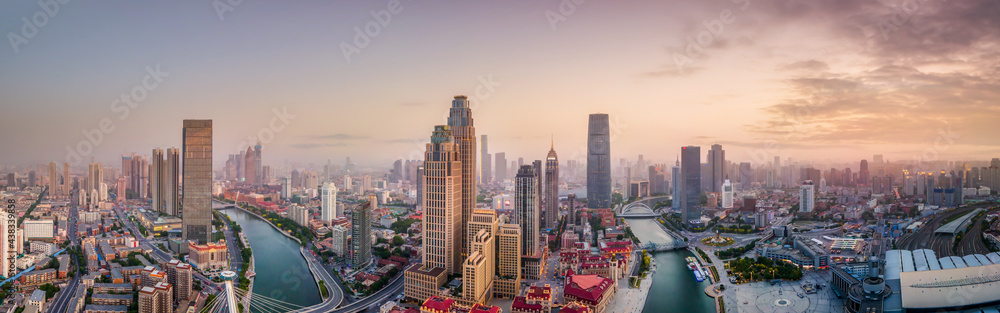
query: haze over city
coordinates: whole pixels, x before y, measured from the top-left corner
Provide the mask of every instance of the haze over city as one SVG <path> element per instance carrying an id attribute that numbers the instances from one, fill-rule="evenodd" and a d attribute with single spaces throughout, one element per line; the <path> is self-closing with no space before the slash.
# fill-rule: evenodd
<path id="1" fill-rule="evenodd" d="M 1000 150 L 995 135 L 1000 81 L 998 7 L 994 1 L 919 1 L 917 8 L 903 7 L 903 1 L 844 1 L 770 2 L 736 1 L 585 1 L 570 8 L 557 1 L 457 2 L 404 0 L 368 45 L 346 55 L 344 45 L 357 46 L 355 27 L 363 28 L 386 3 L 246 2 L 219 8 L 211 3 L 67 2 L 30 39 L 23 34 L 24 19 L 44 10 L 35 2 L 9 3 L 0 14 L 0 29 L 7 30 L 10 48 L 0 50 L 0 89 L 7 112 L 0 122 L 8 146 L 0 155 L 5 162 L 24 164 L 38 160 L 64 161 L 67 148 L 87 139 L 80 131 L 98 128 L 101 120 L 109 117 L 115 127 L 92 152 L 97 161 L 111 162 L 124 153 L 180 144 L 179 126 L 183 118 L 212 118 L 216 126 L 215 142 L 221 151 L 237 151 L 241 142 L 267 128 L 275 108 L 296 116 L 265 145 L 271 159 L 318 163 L 351 155 L 362 165 L 381 166 L 422 147 L 431 125 L 443 123 L 451 95 L 469 95 L 481 134 L 490 134 L 493 146 L 518 157 L 541 158 L 551 138 L 567 153 L 584 148 L 587 113 L 608 112 L 621 133 L 612 141 L 615 157 L 642 154 L 654 160 L 673 161 L 680 145 L 726 144 L 731 159 L 753 161 L 757 150 L 800 160 L 852 162 L 879 152 L 889 160 L 912 160 L 946 136 L 945 147 L 932 155 L 943 160 L 988 159 Z M 148 66 L 165 73 L 160 83 L 126 115 L 114 101 L 143 83 Z M 215 165 L 224 161 L 224 154 L 215 154 Z"/>

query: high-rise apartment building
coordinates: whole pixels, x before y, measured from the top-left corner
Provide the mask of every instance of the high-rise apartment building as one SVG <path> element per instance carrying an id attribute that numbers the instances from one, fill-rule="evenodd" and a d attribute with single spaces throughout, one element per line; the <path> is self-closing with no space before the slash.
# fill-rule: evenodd
<path id="1" fill-rule="evenodd" d="M 701 186 L 701 176 L 700 147 L 696 146 L 687 146 L 682 148 L 681 157 L 681 174 L 683 182 L 682 191 L 681 208 L 682 222 L 686 222 L 700 218 L 700 198 L 702 193 Z"/>
<path id="2" fill-rule="evenodd" d="M 372 231 L 371 227 L 372 219 L 372 213 L 377 203 L 370 198 L 369 201 L 358 205 L 354 208 L 351 219 L 352 235 L 351 264 L 354 269 L 361 269 L 366 267 L 371 264 L 372 244 Z"/>
<path id="3" fill-rule="evenodd" d="M 726 165 L 725 152 L 720 144 L 714 144 L 708 152 L 708 162 L 710 173 L 711 182 L 711 187 L 710 191 L 715 192 L 721 192 L 722 185 L 723 181 L 726 177 L 725 173 Z"/>
<path id="4" fill-rule="evenodd" d="M 525 165 L 520 168 L 515 178 L 515 201 L 514 206 L 515 214 L 515 218 L 522 231 L 521 245 L 524 255 L 534 256 L 540 254 L 539 233 L 540 235 L 540 204 L 537 191 L 538 185 L 538 177 L 532 165 Z"/>
<path id="5" fill-rule="evenodd" d="M 151 210 L 157 212 L 164 212 L 164 201 L 163 196 L 165 195 L 163 183 L 167 181 L 164 179 L 165 168 L 164 150 L 158 148 L 154 148 L 151 154 L 149 166 L 149 180 L 151 195 Z"/>
<path id="6" fill-rule="evenodd" d="M 168 262 L 164 269 L 167 273 L 168 283 L 173 287 L 174 293 L 173 297 L 175 301 L 189 301 L 192 294 L 192 266 L 175 259 Z"/>
<path id="7" fill-rule="evenodd" d="M 163 168 L 161 184 L 162 185 L 163 213 L 174 216 L 178 216 L 182 215 L 180 203 L 180 150 L 177 148 L 168 148 L 165 155 L 166 159 Z"/>
<path id="8" fill-rule="evenodd" d="M 70 166 L 68 162 L 63 163 L 63 168 L 62 187 L 61 194 L 64 196 L 69 196 L 70 194 L 72 183 L 71 185 L 70 170 Z M 124 198 L 124 194 L 117 196 L 120 198 Z"/>
<path id="9" fill-rule="evenodd" d="M 611 204 L 611 198 L 610 133 L 609 118 L 608 114 L 593 114 L 589 115 L 588 136 L 587 181 L 587 186 L 588 208 L 609 208 Z"/>
<path id="10" fill-rule="evenodd" d="M 800 186 L 799 199 L 799 212 L 804 213 L 808 213 L 813 211 L 815 207 L 815 186 L 811 180 L 807 180 Z"/>
<path id="11" fill-rule="evenodd" d="M 211 243 L 212 230 L 211 226 L 212 216 L 211 210 L 212 174 L 212 143 L 213 137 L 212 120 L 183 120 L 183 127 L 183 205 L 182 232 L 184 240 L 193 241 L 200 245 Z"/>
<path id="12" fill-rule="evenodd" d="M 458 149 L 458 157 L 461 164 L 461 215 L 459 223 L 463 233 L 462 238 L 467 237 L 465 226 L 475 206 L 478 193 L 478 181 L 476 173 L 477 151 L 477 138 L 475 132 L 474 121 L 467 97 L 463 95 L 453 97 L 448 123 L 452 137 Z M 464 241 L 460 248 L 463 259 L 470 254 L 469 248 Z"/>
<path id="13" fill-rule="evenodd" d="M 337 187 L 331 182 L 327 182 L 322 185 L 321 192 L 321 219 L 326 223 L 328 223 L 332 220 L 338 218 L 337 211 Z"/>
<path id="14" fill-rule="evenodd" d="M 558 226 L 559 216 L 559 163 L 557 155 L 554 149 L 554 142 L 553 142 L 547 155 L 545 163 L 545 181 L 544 188 L 545 202 L 546 228 L 555 230 Z"/>
<path id="15" fill-rule="evenodd" d="M 138 309 L 140 313 L 173 313 L 173 287 L 169 283 L 161 282 L 153 286 L 142 287 L 139 291 Z"/>
<path id="16" fill-rule="evenodd" d="M 495 211 L 488 209 L 474 209 L 470 218 L 467 231 L 470 236 L 467 241 L 470 248 L 470 255 L 465 261 L 463 272 L 463 298 L 461 302 L 466 305 L 477 304 L 486 304 L 493 296 L 493 286 L 496 268 L 496 248 L 495 238 L 498 226 Z"/>

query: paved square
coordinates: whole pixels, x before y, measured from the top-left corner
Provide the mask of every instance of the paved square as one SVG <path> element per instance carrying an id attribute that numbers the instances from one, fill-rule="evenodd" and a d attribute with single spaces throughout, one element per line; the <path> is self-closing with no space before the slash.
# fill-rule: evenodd
<path id="1" fill-rule="evenodd" d="M 843 300 L 837 298 L 829 285 L 830 270 L 821 270 L 819 271 L 805 271 L 802 280 L 795 282 L 785 281 L 773 286 L 766 282 L 760 282 L 738 285 L 727 285 L 728 289 L 724 292 L 724 296 L 731 299 L 735 297 L 735 302 L 738 312 L 761 313 L 794 312 L 798 313 L 807 312 L 828 312 L 832 313 L 844 311 Z M 817 285 L 826 284 L 826 287 L 814 294 L 806 294 L 801 285 L 811 283 Z M 732 311 L 729 305 L 727 305 L 727 311 Z M 727 304 L 734 303 L 727 300 Z"/>

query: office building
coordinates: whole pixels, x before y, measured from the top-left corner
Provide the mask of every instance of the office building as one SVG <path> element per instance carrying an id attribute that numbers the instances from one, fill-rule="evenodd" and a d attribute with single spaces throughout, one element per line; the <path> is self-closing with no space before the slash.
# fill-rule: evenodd
<path id="1" fill-rule="evenodd" d="M 682 207 L 681 203 L 683 198 L 682 195 L 682 186 L 684 185 L 682 176 L 680 163 L 680 159 L 678 158 L 675 165 L 671 168 L 672 200 L 672 209 L 676 209 L 678 210 Z"/>
<path id="2" fill-rule="evenodd" d="M 521 244 L 524 255 L 535 256 L 541 254 L 539 239 L 540 229 L 539 202 L 537 190 L 538 186 L 538 179 L 535 169 L 530 165 L 526 165 L 521 167 L 516 176 L 515 181 L 515 209 L 515 218 L 521 229 L 522 233 Z"/>
<path id="3" fill-rule="evenodd" d="M 188 260 L 192 265 L 200 269 L 204 270 L 225 269 L 228 265 L 228 252 L 226 243 L 223 239 L 217 242 L 211 242 L 201 245 L 194 244 L 193 241 L 189 241 L 188 246 L 189 253 Z"/>
<path id="4" fill-rule="evenodd" d="M 610 135 L 609 116 L 606 114 L 593 114 L 589 115 L 588 136 L 587 179 L 587 186 L 588 208 L 610 208 L 611 202 L 611 196 Z"/>
<path id="5" fill-rule="evenodd" d="M 648 172 L 649 190 L 650 194 L 655 195 L 666 195 L 668 192 L 666 177 L 666 168 L 665 164 L 657 164 L 648 167 Z"/>
<path id="6" fill-rule="evenodd" d="M 372 212 L 377 204 L 369 198 L 367 202 L 357 205 L 352 212 L 351 220 L 352 233 L 351 266 L 355 269 L 362 269 L 371 264 L 372 244 L 372 231 L 371 227 L 372 219 Z"/>
<path id="7" fill-rule="evenodd" d="M 557 229 L 559 222 L 559 163 L 557 155 L 554 149 L 554 142 L 553 142 L 547 155 L 545 163 L 545 171 L 544 198 L 546 222 L 546 228 L 551 229 Z"/>
<path id="8" fill-rule="evenodd" d="M 63 195 L 61 188 L 56 175 L 56 165 L 54 162 L 50 162 L 48 166 L 48 180 L 47 184 L 48 188 L 48 195 Z"/>
<path id="9" fill-rule="evenodd" d="M 490 158 L 491 156 L 488 151 L 488 139 L 487 135 L 481 135 L 481 156 L 480 154 L 481 159 L 480 182 L 482 184 L 489 184 L 492 180 L 492 163 Z"/>
<path id="10" fill-rule="evenodd" d="M 692 220 L 696 220 L 700 218 L 700 198 L 702 193 L 701 188 L 701 174 L 700 147 L 696 146 L 687 146 L 682 148 L 681 157 L 681 174 L 683 182 L 681 198 L 681 209 L 682 221 L 686 223 Z"/>
<path id="11" fill-rule="evenodd" d="M 476 152 L 477 139 L 475 133 L 474 121 L 467 97 L 463 95 L 453 97 L 448 123 L 452 138 L 458 151 L 458 156 L 461 166 L 460 172 L 461 178 L 461 215 L 458 224 L 462 233 L 462 238 L 466 238 L 469 234 L 464 234 L 467 230 L 465 228 L 472 211 L 475 207 L 478 193 L 478 181 L 476 173 L 477 169 L 476 163 L 477 161 Z M 469 248 L 463 240 L 460 250 L 463 259 L 470 254 Z"/>
<path id="12" fill-rule="evenodd" d="M 721 192 L 723 181 L 726 177 L 725 173 L 726 165 L 725 152 L 720 144 L 714 144 L 708 152 L 707 158 L 711 188 L 710 191 L 715 192 Z"/>
<path id="13" fill-rule="evenodd" d="M 212 120 L 184 120 L 183 137 L 183 216 L 183 239 L 201 244 L 205 244 L 211 241 L 212 231 L 211 225 L 212 215 L 211 210 L 212 174 Z"/>
<path id="14" fill-rule="evenodd" d="M 508 169 L 507 168 L 507 163 L 504 152 L 494 153 L 495 161 L 495 169 L 494 174 L 495 178 L 498 183 L 503 183 L 507 178 Z"/>
<path id="15" fill-rule="evenodd" d="M 730 181 L 731 180 L 725 179 L 722 188 L 722 208 L 727 209 L 733 208 L 734 202 L 734 195 L 733 186 Z"/>

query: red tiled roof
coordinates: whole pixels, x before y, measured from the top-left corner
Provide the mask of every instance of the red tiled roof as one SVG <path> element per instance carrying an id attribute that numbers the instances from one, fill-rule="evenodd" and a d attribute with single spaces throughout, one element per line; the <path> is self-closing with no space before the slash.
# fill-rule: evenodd
<path id="1" fill-rule="evenodd" d="M 595 304 L 599 303 L 604 293 L 611 285 L 613 283 L 611 279 L 606 278 L 596 275 L 574 275 L 569 278 L 569 282 L 564 289 L 564 295 L 568 295 L 573 296 L 590 304 Z"/>
<path id="2" fill-rule="evenodd" d="M 544 308 L 541 304 L 528 304 L 525 297 L 515 297 L 514 301 L 512 305 L 511 310 L 517 312 L 543 312 Z"/>
<path id="3" fill-rule="evenodd" d="M 531 299 L 539 299 L 548 300 L 552 298 L 552 292 L 551 287 L 533 286 L 528 288 L 525 297 Z"/>
<path id="4" fill-rule="evenodd" d="M 436 296 L 432 296 L 434 297 L 429 298 L 423 303 L 422 310 L 433 310 L 437 312 L 445 312 L 451 309 L 454 304 L 455 300 L 451 299 L 443 298 Z"/>
<path id="5" fill-rule="evenodd" d="M 499 307 L 495 306 L 489 306 L 491 307 L 484 306 L 480 304 L 475 304 L 472 308 L 469 313 L 500 313 L 501 311 Z"/>

